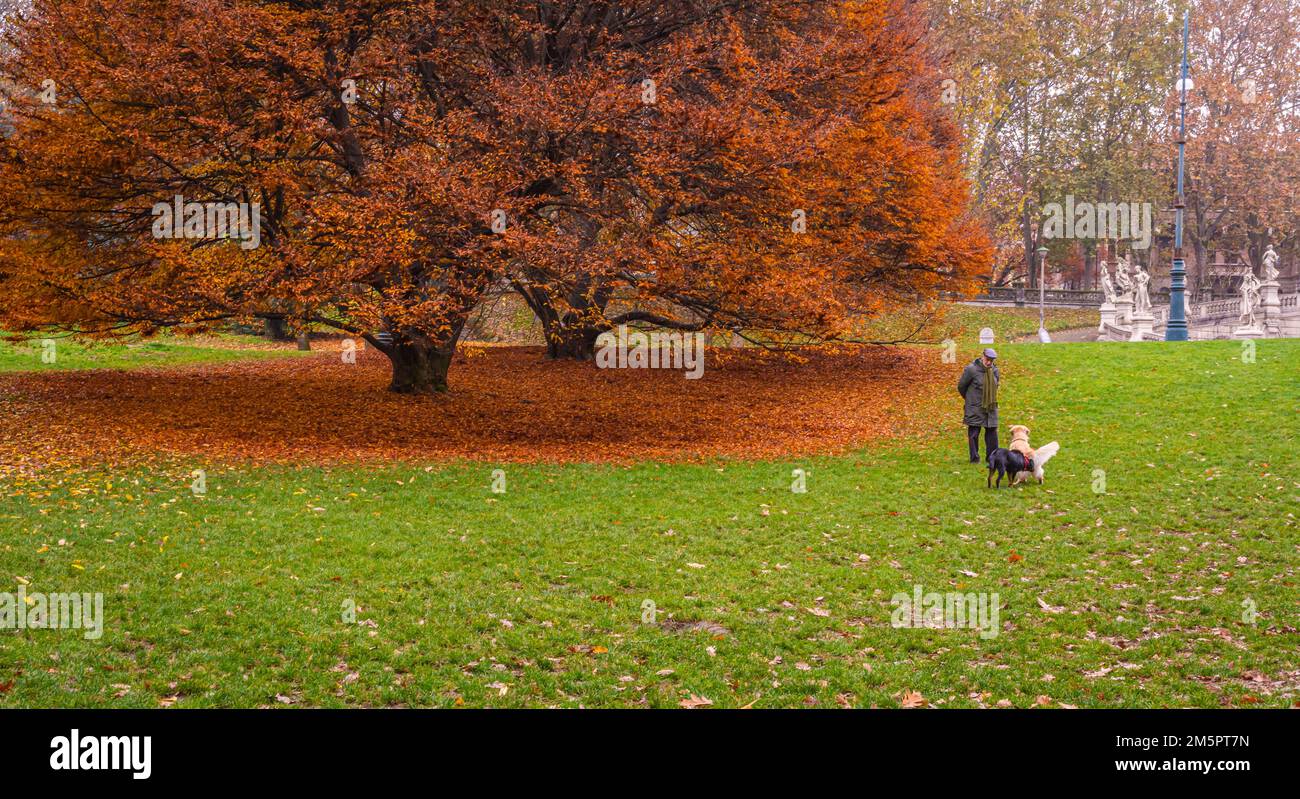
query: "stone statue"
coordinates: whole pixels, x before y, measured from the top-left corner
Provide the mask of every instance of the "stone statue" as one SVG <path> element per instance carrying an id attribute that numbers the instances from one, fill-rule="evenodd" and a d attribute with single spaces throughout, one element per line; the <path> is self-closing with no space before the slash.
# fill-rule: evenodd
<path id="1" fill-rule="evenodd" d="M 1149 312 L 1151 308 L 1148 285 L 1150 281 L 1150 276 L 1148 272 L 1139 267 L 1136 271 L 1134 278 L 1136 285 L 1136 290 L 1134 304 L 1134 309 L 1135 313 L 1140 313 Z"/>
<path id="2" fill-rule="evenodd" d="M 1260 280 L 1251 272 L 1247 270 L 1240 288 L 1241 293 L 1240 320 L 1244 327 L 1253 327 L 1257 325 L 1256 310 L 1260 302 Z"/>
<path id="3" fill-rule="evenodd" d="M 1264 283 L 1276 282 L 1279 275 L 1277 264 L 1279 257 L 1271 244 L 1267 247 L 1263 257 L 1263 265 Z"/>
<path id="4" fill-rule="evenodd" d="M 1118 256 L 1116 264 L 1116 283 L 1121 294 L 1128 295 L 1131 291 L 1133 286 L 1131 277 L 1129 271 L 1129 265 L 1127 261 L 1123 256 Z"/>
<path id="5" fill-rule="evenodd" d="M 1100 273 L 1100 282 L 1105 302 L 1113 304 L 1116 300 L 1116 294 L 1115 289 L 1105 262 L 1099 263 Z"/>

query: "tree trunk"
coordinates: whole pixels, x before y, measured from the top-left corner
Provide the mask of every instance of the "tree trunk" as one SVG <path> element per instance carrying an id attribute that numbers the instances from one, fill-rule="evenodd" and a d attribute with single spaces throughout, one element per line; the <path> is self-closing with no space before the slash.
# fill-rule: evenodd
<path id="1" fill-rule="evenodd" d="M 596 341 L 603 330 L 594 327 L 566 328 L 557 325 L 548 330 L 543 329 L 546 335 L 548 357 L 554 359 L 572 359 L 582 361 L 590 361 L 595 359 Z"/>
<path id="2" fill-rule="evenodd" d="M 601 278 L 583 275 L 578 277 L 568 289 L 562 308 L 558 308 L 548 292 L 537 287 L 540 283 L 514 281 L 512 287 L 525 301 L 541 323 L 547 346 L 547 357 L 554 359 L 565 358 L 586 361 L 594 360 L 597 337 L 608 329 L 607 323 L 602 326 L 605 310 L 610 300 L 610 293 Z M 594 243 L 598 227 L 594 223 L 583 226 L 585 231 L 583 241 L 589 245 Z"/>
<path id="3" fill-rule="evenodd" d="M 1032 217 L 1030 209 L 1030 199 L 1026 197 L 1022 206 L 1022 236 L 1026 274 L 1026 280 L 1029 288 L 1037 288 L 1038 274 L 1034 261 L 1035 257 L 1034 247 L 1035 241 L 1032 225 Z"/>
<path id="4" fill-rule="evenodd" d="M 1208 251 L 1204 243 L 1198 239 L 1193 239 L 1191 249 L 1191 259 L 1186 258 L 1186 252 L 1184 259 L 1188 274 L 1188 289 L 1197 294 L 1205 290 L 1212 290 L 1214 286 L 1213 277 L 1210 273 Z"/>
<path id="5" fill-rule="evenodd" d="M 292 340 L 286 322 L 283 318 L 275 317 L 269 317 L 264 320 L 266 337 L 276 341 L 285 341 Z"/>
<path id="6" fill-rule="evenodd" d="M 298 350 L 303 351 L 311 351 L 311 347 L 309 335 L 307 332 L 303 332 L 298 335 L 297 341 L 298 345 Z"/>
<path id="7" fill-rule="evenodd" d="M 595 304 L 579 293 L 569 297 L 570 308 L 576 309 L 562 315 L 558 313 L 545 295 L 516 284 L 515 289 L 525 300 L 540 322 L 547 349 L 547 356 L 552 359 L 594 360 L 597 337 L 609 328 L 592 325 L 587 319 L 603 317 L 604 303 L 608 301 L 600 292 Z"/>
<path id="8" fill-rule="evenodd" d="M 392 380 L 388 390 L 403 394 L 431 394 L 448 391 L 447 376 L 454 352 L 454 345 L 447 347 L 438 347 L 426 342 L 407 340 L 388 345 L 386 354 L 392 363 Z"/>

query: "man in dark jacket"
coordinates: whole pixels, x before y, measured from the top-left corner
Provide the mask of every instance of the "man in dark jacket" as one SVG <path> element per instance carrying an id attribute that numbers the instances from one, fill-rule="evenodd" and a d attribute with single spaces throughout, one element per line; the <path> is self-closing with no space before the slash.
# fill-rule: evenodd
<path id="1" fill-rule="evenodd" d="M 967 427 L 970 463 L 979 463 L 979 432 L 982 427 L 985 432 L 986 456 L 998 447 L 998 407 L 997 392 L 1000 381 L 1000 374 L 995 364 L 996 352 L 990 348 L 986 348 L 980 357 L 963 369 L 957 388 L 964 401 L 964 422 Z"/>

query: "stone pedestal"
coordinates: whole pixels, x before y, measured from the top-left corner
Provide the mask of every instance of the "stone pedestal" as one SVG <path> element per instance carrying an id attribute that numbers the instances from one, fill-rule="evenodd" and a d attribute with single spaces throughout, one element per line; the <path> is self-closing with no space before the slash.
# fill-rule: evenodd
<path id="1" fill-rule="evenodd" d="M 1265 332 L 1260 326 L 1242 326 L 1234 329 L 1231 336 L 1235 339 L 1256 339 L 1265 337 Z"/>
<path id="2" fill-rule="evenodd" d="M 1273 338 L 1281 337 L 1281 305 L 1279 297 L 1279 283 L 1275 280 L 1263 283 L 1260 288 L 1261 308 L 1264 319 L 1264 329 L 1267 337 Z"/>
<path id="3" fill-rule="evenodd" d="M 1107 301 L 1102 303 L 1100 307 L 1100 321 L 1098 329 L 1099 333 L 1104 332 L 1107 324 L 1114 325 L 1116 318 L 1116 308 L 1114 304 Z"/>
<path id="4" fill-rule="evenodd" d="M 1132 329 L 1130 341 L 1142 341 L 1144 333 L 1153 333 L 1154 317 L 1149 311 L 1142 311 L 1132 315 L 1131 320 Z"/>
<path id="5" fill-rule="evenodd" d="M 1122 327 L 1127 327 L 1132 323 L 1133 301 L 1131 295 L 1122 295 L 1116 303 L 1116 312 L 1115 325 Z"/>

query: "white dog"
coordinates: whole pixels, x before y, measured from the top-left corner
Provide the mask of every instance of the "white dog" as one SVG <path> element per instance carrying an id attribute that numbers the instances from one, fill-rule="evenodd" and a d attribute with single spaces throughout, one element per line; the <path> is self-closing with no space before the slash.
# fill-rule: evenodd
<path id="1" fill-rule="evenodd" d="M 1032 464 L 1033 469 L 1032 475 L 1040 485 L 1044 482 L 1044 468 L 1046 464 L 1060 449 L 1058 442 L 1053 441 L 1033 451 Z M 1032 473 L 1028 471 L 1018 471 L 1012 481 L 1012 485 L 1016 485 L 1023 480 L 1027 480 Z"/>

